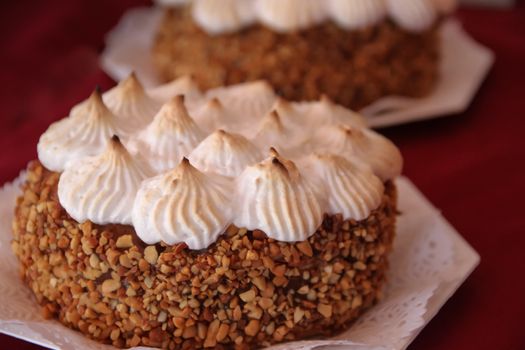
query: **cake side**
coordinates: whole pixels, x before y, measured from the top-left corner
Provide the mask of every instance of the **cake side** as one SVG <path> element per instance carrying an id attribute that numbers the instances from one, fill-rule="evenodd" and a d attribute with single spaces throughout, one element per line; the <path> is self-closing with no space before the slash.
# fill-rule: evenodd
<path id="1" fill-rule="evenodd" d="M 168 80 L 191 74 L 203 89 L 261 79 L 267 80 L 281 96 L 291 100 L 314 100 L 325 94 L 338 103 L 353 109 L 359 109 L 384 96 L 392 94 L 413 97 L 420 97 L 430 93 L 438 77 L 439 57 L 439 20 L 425 30 L 416 32 L 405 30 L 393 21 L 387 18 L 373 26 L 349 31 L 342 28 L 332 22 L 326 22 L 298 31 L 286 33 L 277 33 L 257 23 L 232 34 L 209 35 L 195 23 L 189 9 L 182 7 L 167 10 L 158 32 L 153 50 L 154 61 L 163 79 Z"/>
<path id="2" fill-rule="evenodd" d="M 29 165 L 28 177 L 16 207 L 13 248 L 21 263 L 21 275 L 33 291 L 46 316 L 55 317 L 71 328 L 78 329 L 92 338 L 121 347 L 142 345 L 166 348 L 225 347 L 249 348 L 282 341 L 335 333 L 347 326 L 380 297 L 387 267 L 387 255 L 391 248 L 395 230 L 396 194 L 394 183 L 387 180 L 381 205 L 363 221 L 343 220 L 341 215 L 325 215 L 321 226 L 307 241 L 292 243 L 275 241 L 259 230 L 251 231 L 231 226 L 205 251 L 192 251 L 184 244 L 147 246 L 136 237 L 133 227 L 124 225 L 95 225 L 88 221 L 81 224 L 72 219 L 59 204 L 57 193 L 59 173 L 48 171 L 37 160 Z"/>

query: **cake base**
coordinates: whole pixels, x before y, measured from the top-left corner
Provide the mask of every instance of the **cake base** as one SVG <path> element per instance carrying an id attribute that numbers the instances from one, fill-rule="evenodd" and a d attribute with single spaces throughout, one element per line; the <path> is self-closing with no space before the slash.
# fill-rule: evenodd
<path id="1" fill-rule="evenodd" d="M 336 102 L 357 111 L 384 96 L 397 95 L 412 97 L 421 97 L 430 93 L 438 77 L 439 45 L 438 24 L 426 31 L 418 33 L 407 32 L 391 21 L 385 20 L 373 27 L 360 30 L 347 31 L 330 22 L 297 32 L 280 34 L 259 25 L 252 26 L 236 33 L 210 36 L 195 24 L 187 8 L 167 10 L 158 32 L 153 50 L 154 62 L 162 78 L 167 81 L 186 75 L 192 75 L 202 89 L 206 89 L 256 80 L 265 79 L 274 87 L 278 94 L 289 100 L 317 100 L 323 93 Z"/>
<path id="2" fill-rule="evenodd" d="M 322 226 L 306 242 L 288 243 L 271 240 L 261 230 L 250 231 L 232 226 L 207 250 L 191 251 L 184 244 L 147 246 L 140 242 L 131 226 L 117 225 L 97 225 L 87 222 L 81 224 L 72 219 L 59 204 L 57 196 L 58 173 L 48 171 L 38 161 L 29 164 L 22 196 L 18 198 L 15 212 L 13 250 L 20 260 L 20 275 L 32 290 L 46 317 L 56 318 L 67 326 L 80 331 L 93 339 L 119 347 L 148 346 L 168 349 L 221 348 L 249 349 L 284 341 L 332 335 L 344 329 L 380 298 L 395 230 L 396 206 L 396 189 L 392 182 L 387 182 L 382 204 L 364 221 L 343 221 L 340 215 L 325 216 Z"/>

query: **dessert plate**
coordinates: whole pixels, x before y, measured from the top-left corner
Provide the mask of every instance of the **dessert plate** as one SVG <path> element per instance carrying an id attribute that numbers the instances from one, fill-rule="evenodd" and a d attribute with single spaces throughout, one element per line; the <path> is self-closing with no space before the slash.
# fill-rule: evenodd
<path id="1" fill-rule="evenodd" d="M 389 281 L 386 287 L 383 300 L 369 310 L 347 331 L 332 339 L 313 340 L 281 344 L 268 348 L 275 350 L 310 349 L 314 350 L 343 349 L 354 350 L 405 349 L 469 275 L 480 261 L 479 256 L 440 213 L 406 177 L 396 179 L 399 193 L 399 208 L 400 212 L 397 235 L 390 261 Z M 53 320 L 45 320 L 40 315 L 39 308 L 30 291 L 19 278 L 17 261 L 9 248 L 12 237 L 11 224 L 15 200 L 20 191 L 19 186 L 23 179 L 23 174 L 13 182 L 0 187 L 0 293 L 3 298 L 0 307 L 0 332 L 53 349 L 71 350 L 114 349 L 113 347 L 95 342 Z"/>
<path id="2" fill-rule="evenodd" d="M 454 114 L 462 112 L 468 107 L 494 62 L 494 55 L 491 50 L 474 41 L 462 28 L 458 20 L 450 19 L 442 25 L 442 57 L 440 69 L 440 78 L 432 94 L 424 98 L 415 99 L 396 96 L 384 97 L 360 111 L 366 116 L 370 126 L 378 128 Z M 162 18 L 162 9 L 158 7 L 142 7 L 129 10 L 122 18 L 115 28 L 106 36 L 106 48 L 101 55 L 100 62 L 104 71 L 116 81 L 121 81 L 134 70 L 145 86 L 150 87 L 160 85 L 160 80 L 157 76 L 152 60 L 151 52 L 156 30 Z"/>

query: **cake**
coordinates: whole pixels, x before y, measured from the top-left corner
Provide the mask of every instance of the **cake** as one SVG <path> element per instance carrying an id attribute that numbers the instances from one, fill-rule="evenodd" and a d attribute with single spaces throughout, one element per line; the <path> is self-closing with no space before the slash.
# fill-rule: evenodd
<path id="1" fill-rule="evenodd" d="M 91 96 L 71 109 L 69 116 L 52 124 L 39 140 L 38 159 L 28 164 L 27 176 L 15 209 L 12 248 L 20 262 L 20 276 L 35 295 L 45 317 L 53 318 L 97 341 L 118 347 L 147 346 L 169 349 L 220 348 L 249 349 L 286 341 L 337 334 L 381 298 L 394 237 L 397 211 L 395 177 L 401 173 L 402 157 L 393 143 L 365 126 L 361 117 L 326 98 L 310 102 L 291 102 L 277 96 L 266 82 L 254 82 L 200 92 L 187 77 L 147 91 L 133 75 L 103 94 L 96 89 Z"/>
<path id="2" fill-rule="evenodd" d="M 317 100 L 324 94 L 338 104 L 357 110 L 387 95 L 398 95 L 417 98 L 430 94 L 439 76 L 440 43 L 439 30 L 442 19 L 452 12 L 455 6 L 455 0 L 230 0 L 223 1 L 206 0 L 181 1 L 165 0 L 160 2 L 167 7 L 157 33 L 153 49 L 153 60 L 160 77 L 166 81 L 190 74 L 202 89 L 263 79 L 268 81 L 282 97 L 292 101 Z"/>

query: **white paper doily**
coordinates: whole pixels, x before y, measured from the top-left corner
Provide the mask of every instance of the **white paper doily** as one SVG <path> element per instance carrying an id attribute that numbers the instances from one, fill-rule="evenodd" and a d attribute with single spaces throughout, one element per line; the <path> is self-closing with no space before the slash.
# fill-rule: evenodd
<path id="1" fill-rule="evenodd" d="M 398 230 L 391 258 L 391 266 L 384 299 L 366 313 L 348 330 L 333 339 L 296 342 L 272 346 L 272 350 L 312 349 L 319 350 L 384 350 L 404 349 L 437 312 L 446 301 L 479 263 L 479 256 L 428 201 L 406 177 L 397 178 L 400 216 L 398 222 Z M 113 347 L 99 344 L 66 327 L 55 321 L 44 320 L 40 315 L 39 309 L 29 290 L 21 281 L 18 274 L 18 264 L 10 249 L 12 217 L 15 199 L 18 194 L 22 176 L 0 189 L 0 294 L 2 298 L 0 305 L 0 332 L 54 349 L 71 350 L 114 349 Z"/>
<path id="2" fill-rule="evenodd" d="M 432 94 L 424 98 L 416 99 L 394 96 L 382 98 L 361 111 L 367 118 L 371 127 L 383 127 L 463 112 L 469 105 L 492 65 L 494 60 L 494 55 L 489 49 L 475 42 L 462 28 L 457 20 L 450 19 L 442 27 L 442 58 L 440 68 L 440 78 Z M 115 80 L 120 82 L 134 70 L 146 87 L 154 87 L 161 83 L 155 71 L 151 56 L 151 49 L 157 28 L 162 16 L 162 10 L 158 7 L 139 7 L 127 11 L 118 24 L 106 37 L 106 47 L 100 58 L 100 63 L 105 72 Z"/>

